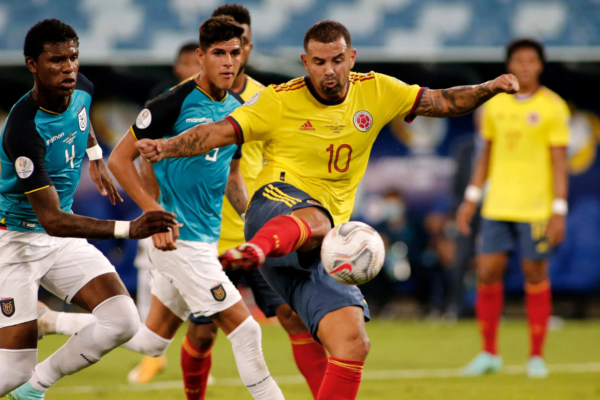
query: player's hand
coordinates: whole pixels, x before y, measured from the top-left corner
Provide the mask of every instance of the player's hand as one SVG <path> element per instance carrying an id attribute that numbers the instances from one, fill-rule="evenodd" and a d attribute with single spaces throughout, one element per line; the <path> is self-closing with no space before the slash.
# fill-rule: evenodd
<path id="1" fill-rule="evenodd" d="M 467 236 L 471 235 L 471 223 L 472 219 L 476 212 L 477 208 L 477 204 L 471 201 L 464 200 L 460 206 L 457 212 L 456 219 L 457 224 L 460 231 L 463 235 Z"/>
<path id="2" fill-rule="evenodd" d="M 96 185 L 98 190 L 102 196 L 108 196 L 111 203 L 115 205 L 117 200 L 122 203 L 124 201 L 119 194 L 106 167 L 103 158 L 98 160 L 90 161 L 89 166 L 89 172 L 92 179 Z"/>
<path id="3" fill-rule="evenodd" d="M 157 233 L 166 232 L 171 233 L 171 230 L 177 228 L 176 214 L 165 211 L 148 211 L 135 220 L 131 221 L 129 235 L 130 239 L 141 239 L 146 238 Z"/>
<path id="4" fill-rule="evenodd" d="M 158 249 L 164 251 L 170 251 L 178 249 L 175 243 L 179 236 L 178 226 L 177 225 L 169 232 L 163 233 L 159 233 L 152 235 L 153 246 Z"/>
<path id="5" fill-rule="evenodd" d="M 491 82 L 490 90 L 496 94 L 501 93 L 514 94 L 518 92 L 520 87 L 519 83 L 516 77 L 512 74 L 505 74 L 498 77 Z"/>
<path id="6" fill-rule="evenodd" d="M 551 246 L 552 247 L 556 246 L 562 242 L 565 236 L 566 226 L 566 216 L 554 214 L 549 221 L 546 231 L 546 236 Z"/>
<path id="7" fill-rule="evenodd" d="M 149 162 L 154 163 L 160 161 L 164 158 L 163 148 L 164 150 L 164 141 L 159 139 L 160 140 L 141 139 L 135 143 L 136 148 L 138 149 L 142 158 Z"/>

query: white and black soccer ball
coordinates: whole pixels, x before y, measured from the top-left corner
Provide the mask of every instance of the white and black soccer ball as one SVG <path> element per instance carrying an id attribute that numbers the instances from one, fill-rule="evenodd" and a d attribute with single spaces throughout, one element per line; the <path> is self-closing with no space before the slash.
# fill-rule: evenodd
<path id="1" fill-rule="evenodd" d="M 325 269 L 329 275 L 339 282 L 349 285 L 361 285 L 373 279 L 381 270 L 385 257 L 385 248 L 381 237 L 373 228 L 363 222 L 351 221 L 337 226 L 327 233 L 322 243 L 321 258 Z"/>

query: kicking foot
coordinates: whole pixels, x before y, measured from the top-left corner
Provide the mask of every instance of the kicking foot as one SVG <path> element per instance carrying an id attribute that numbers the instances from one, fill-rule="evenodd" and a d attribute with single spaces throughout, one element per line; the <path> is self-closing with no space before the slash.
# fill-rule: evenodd
<path id="1" fill-rule="evenodd" d="M 527 376 L 531 378 L 545 378 L 550 374 L 543 358 L 538 356 L 532 356 L 528 361 L 526 371 Z"/>
<path id="2" fill-rule="evenodd" d="M 145 356 L 141 362 L 128 374 L 128 379 L 129 383 L 138 384 L 145 384 L 149 383 L 153 380 L 155 376 L 165 368 L 167 364 L 167 360 L 165 354 L 160 356 L 156 357 Z"/>
<path id="3" fill-rule="evenodd" d="M 480 376 L 489 373 L 496 373 L 500 371 L 502 367 L 503 363 L 501 357 L 484 351 L 478 354 L 463 370 L 462 375 L 465 376 Z"/>
<path id="4" fill-rule="evenodd" d="M 38 302 L 38 317 L 37 321 L 38 327 L 38 340 L 41 340 L 45 335 L 56 333 L 56 323 L 59 312 L 53 311 L 42 302 Z"/>
<path id="5" fill-rule="evenodd" d="M 244 243 L 236 248 L 228 250 L 219 256 L 219 260 L 222 265 L 224 270 L 232 270 L 239 269 L 250 270 L 257 269 L 261 267 L 265 259 L 263 251 L 256 245 L 249 243 Z"/>
<path id="6" fill-rule="evenodd" d="M 38 389 L 33 388 L 29 382 L 27 382 L 21 386 L 8 394 L 7 397 L 10 400 L 37 400 L 45 398 L 45 392 L 37 390 Z"/>

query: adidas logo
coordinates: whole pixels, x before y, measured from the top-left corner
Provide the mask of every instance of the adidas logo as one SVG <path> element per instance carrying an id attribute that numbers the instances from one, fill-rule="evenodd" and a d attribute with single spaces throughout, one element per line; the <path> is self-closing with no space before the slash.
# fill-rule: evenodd
<path id="1" fill-rule="evenodd" d="M 300 127 L 300 130 L 303 131 L 315 131 L 315 129 L 312 125 L 310 121 L 311 120 L 307 120 L 307 122 Z"/>

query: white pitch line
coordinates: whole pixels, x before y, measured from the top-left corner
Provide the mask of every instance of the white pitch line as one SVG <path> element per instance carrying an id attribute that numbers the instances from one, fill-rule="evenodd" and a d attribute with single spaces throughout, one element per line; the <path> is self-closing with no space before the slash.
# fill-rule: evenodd
<path id="1" fill-rule="evenodd" d="M 433 378 L 450 378 L 461 377 L 462 369 L 416 369 L 412 370 L 397 370 L 365 371 L 362 376 L 362 380 L 399 380 Z M 166 381 L 150 383 L 145 385 L 129 385 L 125 384 L 106 386 L 82 386 L 60 387 L 52 391 L 58 393 L 84 393 L 107 392 L 140 392 L 160 390 L 168 390 L 183 389 L 183 381 Z M 555 374 L 571 374 L 600 372 L 600 363 L 583 363 L 579 364 L 560 364 L 548 365 L 549 371 Z M 275 376 L 274 378 L 278 384 L 300 384 L 305 383 L 303 376 L 299 375 Z M 243 386 L 240 378 L 216 378 L 213 386 Z M 505 366 L 500 375 L 520 375 L 525 373 L 525 366 Z"/>

